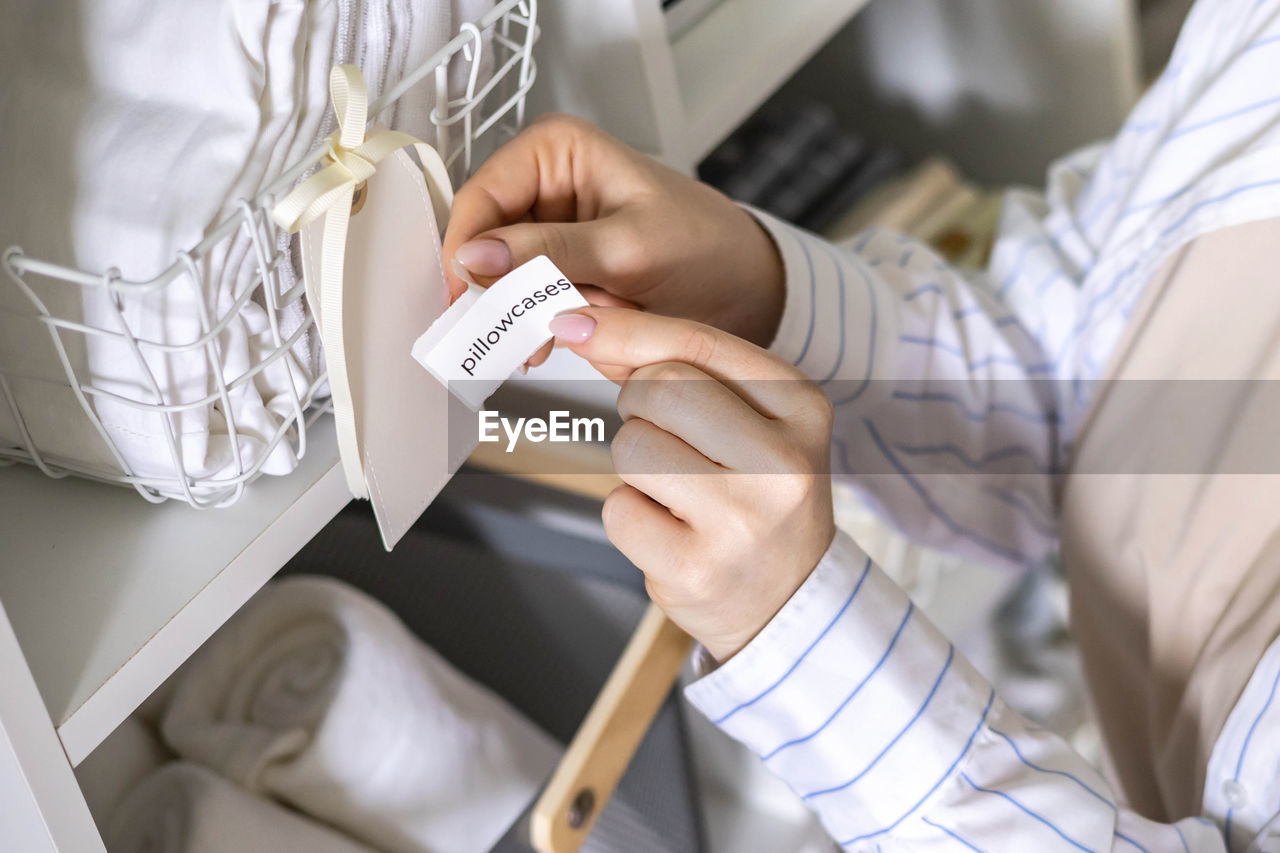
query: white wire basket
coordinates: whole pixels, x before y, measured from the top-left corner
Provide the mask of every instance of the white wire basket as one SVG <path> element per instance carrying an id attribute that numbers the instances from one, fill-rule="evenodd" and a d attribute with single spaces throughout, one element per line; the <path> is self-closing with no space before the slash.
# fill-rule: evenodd
<path id="1" fill-rule="evenodd" d="M 16 313 L 0 303 L 10 323 L 42 325 L 65 376 L 33 375 L 28 365 L 0 363 L 0 414 L 8 413 L 13 436 L 0 435 L 0 464 L 27 463 L 56 478 L 74 475 L 134 488 L 147 501 L 182 500 L 197 508 L 224 507 L 236 502 L 257 476 L 290 471 L 308 450 L 307 430 L 327 409 L 327 382 L 321 366 L 303 376 L 292 356 L 316 338 L 301 279 L 293 274 L 290 248 L 269 215 L 274 203 L 327 155 L 323 144 L 271 181 L 256 198 L 240 200 L 234 215 L 219 223 L 197 246 L 177 252 L 171 265 L 150 280 L 128 281 L 114 268 L 101 272 L 82 271 L 27 256 L 18 245 L 4 252 L 1 285 L 15 287 L 30 310 Z M 456 37 L 369 105 L 370 121 L 415 86 L 435 85 L 436 105 L 430 115 L 436 148 L 457 182 L 488 152 L 517 132 L 524 120 L 525 98 L 537 75 L 532 50 L 537 37 L 537 0 L 501 0 L 480 19 L 462 25 Z M 130 301 L 151 298 L 163 291 L 201 295 L 180 303 L 194 306 L 197 333 L 179 342 L 149 339 L 135 332 L 128 320 Z M 252 455 L 244 453 L 234 398 L 268 371 L 287 371 L 289 393 L 272 401 L 273 426 Z M 23 398 L 72 394 L 87 427 L 82 433 L 102 441 L 92 452 L 69 452 L 41 432 L 39 412 L 24 412 Z M 141 471 L 129 463 L 119 432 L 104 427 L 101 407 L 153 419 L 168 461 Z M 207 280 L 204 258 L 227 241 L 247 238 L 252 243 L 253 278 L 229 302 L 208 296 L 217 283 Z M 157 366 L 175 358 L 201 358 L 208 369 L 208 384 L 195 399 L 179 399 L 156 378 Z M 258 321 L 265 313 L 267 345 L 258 349 L 249 363 L 229 369 L 223 351 L 230 329 L 251 309 Z M 135 368 L 129 382 L 96 383 L 83 355 L 90 339 L 126 349 Z M 216 424 L 229 458 L 213 472 L 194 469 L 187 421 Z M 79 297 L 107 304 L 110 323 L 87 323 L 62 306 L 75 306 Z M 450 99 L 450 81 L 465 80 L 464 94 Z"/>

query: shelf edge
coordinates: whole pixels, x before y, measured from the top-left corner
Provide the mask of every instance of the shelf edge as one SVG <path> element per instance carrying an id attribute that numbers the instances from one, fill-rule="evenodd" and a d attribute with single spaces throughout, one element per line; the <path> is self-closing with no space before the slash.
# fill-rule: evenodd
<path id="1" fill-rule="evenodd" d="M 58 735 L 73 767 L 84 759 L 300 549 L 351 500 L 339 462 L 330 467 L 217 574 L 105 682 L 57 726 Z"/>
<path id="2" fill-rule="evenodd" d="M 869 0 L 843 0 L 838 4 L 822 0 L 811 0 L 812 14 L 808 17 L 822 19 L 810 26 L 806 20 L 795 23 L 792 29 L 782 33 L 764 26 L 754 29 L 729 25 L 731 16 L 744 14 L 741 4 L 723 3 L 671 44 L 677 79 L 684 105 L 687 131 L 684 149 L 685 158 L 698 163 L 770 97 L 806 62 L 811 58 L 850 20 L 868 4 Z M 719 74 L 717 79 L 738 81 L 734 86 L 690 86 L 689 79 L 700 75 L 694 69 L 704 64 L 700 58 L 707 55 L 723 55 L 728 33 L 747 36 L 745 47 L 750 47 L 750 35 L 766 36 L 772 43 L 767 70 L 761 71 L 760 56 L 744 74 Z M 690 89 L 713 91 L 715 98 L 705 97 L 701 103 L 689 94 Z M 734 97 L 732 92 L 749 89 L 744 95 Z M 753 85 L 741 84 L 744 79 Z"/>

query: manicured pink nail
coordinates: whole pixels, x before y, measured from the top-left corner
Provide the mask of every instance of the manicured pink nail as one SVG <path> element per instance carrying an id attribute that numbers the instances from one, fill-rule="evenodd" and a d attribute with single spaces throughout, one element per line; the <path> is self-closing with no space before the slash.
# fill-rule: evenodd
<path id="1" fill-rule="evenodd" d="M 593 333 L 597 322 L 592 318 L 584 315 L 571 313 L 554 317 L 548 324 L 548 328 L 556 337 L 569 343 L 581 343 L 587 341 Z"/>
<path id="2" fill-rule="evenodd" d="M 451 266 L 452 270 L 457 277 L 469 285 L 477 285 L 477 283 L 467 269 L 455 259 L 451 259 Z"/>
<path id="3" fill-rule="evenodd" d="M 454 253 L 455 273 L 459 265 L 472 276 L 477 275 L 491 277 L 503 276 L 512 269 L 513 262 L 510 250 L 504 242 L 491 239 L 483 239 L 464 243 Z"/>

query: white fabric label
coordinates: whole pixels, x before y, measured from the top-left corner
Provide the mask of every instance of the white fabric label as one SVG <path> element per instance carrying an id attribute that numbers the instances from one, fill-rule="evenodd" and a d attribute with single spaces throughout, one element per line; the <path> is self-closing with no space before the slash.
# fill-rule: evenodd
<path id="1" fill-rule="evenodd" d="M 412 350 L 413 357 L 472 410 L 479 410 L 486 399 L 538 348 L 553 337 L 547 325 L 554 316 L 589 305 L 579 292 L 546 256 L 540 256 L 511 271 L 486 290 L 474 286 L 439 317 L 415 343 Z"/>

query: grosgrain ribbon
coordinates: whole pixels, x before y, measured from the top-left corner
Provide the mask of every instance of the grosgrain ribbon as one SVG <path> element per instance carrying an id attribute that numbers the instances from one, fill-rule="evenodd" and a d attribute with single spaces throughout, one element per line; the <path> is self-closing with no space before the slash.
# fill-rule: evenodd
<path id="1" fill-rule="evenodd" d="M 411 145 L 430 150 L 438 163 L 434 150 L 409 134 L 378 127 L 366 134 L 368 97 L 362 74 L 355 65 L 334 66 L 330 75 L 330 93 L 339 128 L 327 138 L 329 164 L 292 190 L 272 211 L 272 219 L 291 234 L 326 213 L 323 235 L 318 327 L 326 358 L 339 450 L 348 487 L 354 497 L 367 499 L 368 493 L 358 443 L 350 381 L 347 371 L 343 325 L 343 281 L 346 241 L 353 197 L 358 186 L 373 175 L 379 162 L 396 150 Z"/>

